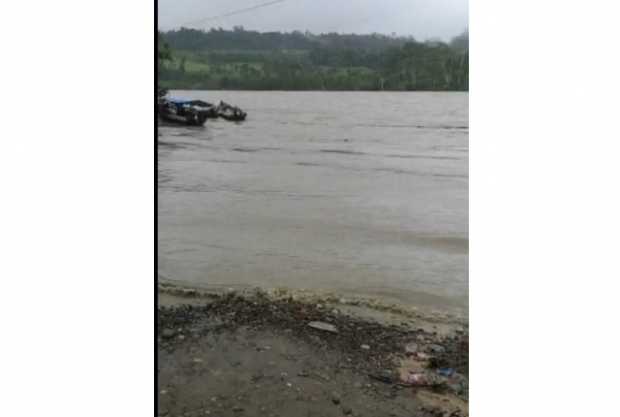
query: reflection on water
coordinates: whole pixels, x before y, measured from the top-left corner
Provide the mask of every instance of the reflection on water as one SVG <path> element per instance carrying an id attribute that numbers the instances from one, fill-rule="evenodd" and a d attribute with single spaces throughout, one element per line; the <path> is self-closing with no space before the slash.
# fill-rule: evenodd
<path id="1" fill-rule="evenodd" d="M 215 102 L 221 100 L 239 105 L 250 114 L 246 122 L 239 124 L 209 119 L 204 127 L 161 126 L 158 147 L 159 272 L 162 277 L 200 285 L 284 287 L 331 290 L 346 294 L 378 296 L 394 301 L 434 307 L 462 309 L 467 307 L 468 225 L 468 110 L 466 93 L 202 92 L 175 92 L 181 96 Z"/>

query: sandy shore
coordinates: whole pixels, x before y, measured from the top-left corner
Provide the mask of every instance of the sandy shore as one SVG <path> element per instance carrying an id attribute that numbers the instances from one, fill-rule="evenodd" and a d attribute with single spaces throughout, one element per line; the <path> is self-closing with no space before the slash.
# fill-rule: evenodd
<path id="1" fill-rule="evenodd" d="M 158 408 L 160 416 L 343 416 L 466 416 L 468 392 L 468 331 L 466 321 L 461 318 L 440 315 L 422 316 L 413 309 L 371 304 L 364 301 L 281 292 L 241 291 L 210 292 L 160 284 L 158 324 Z"/>

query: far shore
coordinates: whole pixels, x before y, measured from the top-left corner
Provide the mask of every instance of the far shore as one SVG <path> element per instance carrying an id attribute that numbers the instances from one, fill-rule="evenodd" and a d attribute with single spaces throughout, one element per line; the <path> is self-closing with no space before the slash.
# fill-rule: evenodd
<path id="1" fill-rule="evenodd" d="M 169 90 L 188 91 L 228 91 L 251 92 L 268 92 L 272 91 L 279 92 L 323 92 L 327 93 L 332 92 L 336 93 L 349 92 L 365 92 L 388 93 L 468 93 L 468 90 L 365 90 L 361 89 L 357 90 L 333 90 L 311 89 L 290 90 L 284 89 L 266 89 L 262 90 L 258 89 L 254 90 L 238 89 L 234 89 L 230 88 L 226 89 L 211 89 L 205 88 L 183 87 L 171 87 L 164 84 L 163 86 Z"/>

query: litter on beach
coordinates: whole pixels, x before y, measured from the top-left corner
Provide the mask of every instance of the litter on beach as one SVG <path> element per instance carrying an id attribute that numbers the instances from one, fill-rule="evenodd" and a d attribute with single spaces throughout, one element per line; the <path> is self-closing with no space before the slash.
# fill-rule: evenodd
<path id="1" fill-rule="evenodd" d="M 315 321 L 308 323 L 308 326 L 316 329 L 325 331 L 333 333 L 338 333 L 338 332 L 337 328 L 333 325 L 328 323 L 316 321 Z"/>

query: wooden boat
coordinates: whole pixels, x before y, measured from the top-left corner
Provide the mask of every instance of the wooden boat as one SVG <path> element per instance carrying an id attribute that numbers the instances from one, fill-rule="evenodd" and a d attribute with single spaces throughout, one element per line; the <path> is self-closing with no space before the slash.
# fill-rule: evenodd
<path id="1" fill-rule="evenodd" d="M 186 125 L 199 126 L 203 125 L 208 117 L 217 117 L 218 113 L 217 108 L 209 103 L 199 100 L 190 100 L 174 98 L 161 98 L 158 103 L 158 113 L 161 118 L 166 121 Z"/>
<path id="2" fill-rule="evenodd" d="M 242 110 L 238 107 L 230 105 L 222 101 L 221 101 L 217 108 L 217 112 L 218 116 L 230 121 L 242 121 L 246 119 L 247 113 Z"/>

